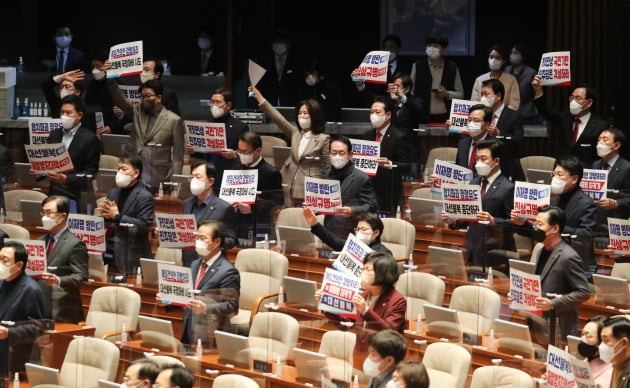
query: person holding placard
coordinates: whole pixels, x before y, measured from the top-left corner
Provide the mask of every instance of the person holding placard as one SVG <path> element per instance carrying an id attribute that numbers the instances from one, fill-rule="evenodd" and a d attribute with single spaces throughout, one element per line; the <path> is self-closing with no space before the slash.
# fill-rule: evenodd
<path id="1" fill-rule="evenodd" d="M 589 367 L 591 375 L 597 385 L 598 388 L 610 387 L 613 370 L 612 364 L 601 359 L 599 352 L 599 346 L 602 342 L 601 331 L 602 333 L 603 323 L 607 318 L 601 315 L 596 316 L 590 317 L 582 329 L 580 342 L 578 344 L 578 352 L 580 357 L 588 359 Z"/>
<path id="2" fill-rule="evenodd" d="M 599 347 L 600 358 L 604 361 L 612 364 L 614 368 L 610 388 L 630 388 L 630 320 L 624 315 L 617 315 L 607 318 L 603 323 L 603 327 L 601 331 L 601 343 Z"/>
<path id="3" fill-rule="evenodd" d="M 592 108 L 597 97 L 595 89 L 585 84 L 579 85 L 573 89 L 568 99 L 570 110 L 561 112 L 550 110 L 545 100 L 540 76 L 536 75 L 531 83 L 535 94 L 534 103 L 540 115 L 549 120 L 556 141 L 558 154 L 562 157 L 569 155 L 576 155 L 585 168 L 591 165 L 597 158 L 596 146 L 598 135 L 609 126 L 606 121 L 592 113 Z"/>
<path id="4" fill-rule="evenodd" d="M 501 47 L 496 45 L 491 47 L 488 53 L 488 64 L 490 71 L 479 76 L 475 79 L 473 86 L 470 100 L 477 101 L 481 101 L 481 92 L 482 82 L 492 78 L 500 80 L 504 86 L 505 90 L 505 94 L 503 98 L 504 103 L 512 109 L 518 111 L 520 104 L 520 92 L 518 82 L 514 76 L 504 71 L 505 63 L 510 58 L 506 55 L 506 51 Z"/>
<path id="5" fill-rule="evenodd" d="M 473 170 L 473 177 L 478 176 L 476 169 L 474 168 L 476 161 L 477 145 L 480 141 L 495 138 L 487 132 L 492 120 L 492 109 L 482 104 L 476 104 L 469 108 L 467 128 L 468 130 L 468 136 L 464 136 L 458 141 L 456 159 L 456 165 Z"/>
<path id="6" fill-rule="evenodd" d="M 291 154 L 282 168 L 283 181 L 289 186 L 289 197 L 292 206 L 301 204 L 304 200 L 304 176 L 321 178 L 324 171 L 330 168 L 330 161 L 328 157 L 330 137 L 325 132 L 325 120 L 321 106 L 317 100 L 311 99 L 300 101 L 296 108 L 296 120 L 297 126 L 293 125 L 265 99 L 255 87 L 249 87 L 249 91 L 254 93 L 254 98 L 263 111 L 283 132 L 291 145 Z"/>

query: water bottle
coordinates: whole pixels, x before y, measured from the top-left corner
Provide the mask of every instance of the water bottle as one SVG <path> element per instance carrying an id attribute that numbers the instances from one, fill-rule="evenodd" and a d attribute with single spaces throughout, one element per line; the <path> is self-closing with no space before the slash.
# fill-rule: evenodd
<path id="1" fill-rule="evenodd" d="M 279 304 L 284 303 L 284 289 L 282 285 L 279 286 L 278 302 Z"/>
<path id="2" fill-rule="evenodd" d="M 16 71 L 20 73 L 23 72 L 24 72 L 25 68 L 24 65 L 24 61 L 22 56 L 21 55 L 18 59 L 17 68 L 16 66 Z"/>
<path id="3" fill-rule="evenodd" d="M 13 386 L 13 388 L 20 388 L 20 383 L 19 374 L 17 371 L 14 375 Z"/>
<path id="4" fill-rule="evenodd" d="M 21 115 L 20 99 L 18 98 L 16 98 L 14 107 L 13 108 L 13 116 L 17 118 L 18 117 Z"/>
<path id="5" fill-rule="evenodd" d="M 122 325 L 121 332 L 121 344 L 125 344 L 127 342 L 128 338 L 128 334 L 126 330 L 126 324 L 123 323 Z"/>
<path id="6" fill-rule="evenodd" d="M 493 271 L 492 267 L 488 267 L 488 277 L 487 275 L 488 284 L 491 285 L 493 284 Z"/>
<path id="7" fill-rule="evenodd" d="M 203 355 L 203 350 L 202 343 L 200 338 L 198 338 L 196 346 L 196 358 L 199 360 L 201 360 Z"/>
<path id="8" fill-rule="evenodd" d="M 360 386 L 358 378 L 358 375 L 354 375 L 353 383 L 352 384 L 352 388 L 359 388 Z"/>
<path id="9" fill-rule="evenodd" d="M 158 199 L 162 199 L 163 197 L 163 183 L 161 182 L 160 181 L 158 195 Z"/>
<path id="10" fill-rule="evenodd" d="M 28 98 L 25 98 L 23 105 L 21 107 L 21 116 L 26 117 L 30 116 L 29 111 L 29 105 Z"/>
<path id="11" fill-rule="evenodd" d="M 401 219 L 401 210 L 399 205 L 398 204 L 396 211 L 396 217 L 397 219 Z"/>
<path id="12" fill-rule="evenodd" d="M 136 279 L 136 285 L 141 285 L 142 283 L 142 276 L 141 267 L 139 267 L 137 268 Z"/>
<path id="13" fill-rule="evenodd" d="M 48 104 L 46 103 L 44 103 L 42 114 L 43 115 L 41 116 L 48 117 Z"/>

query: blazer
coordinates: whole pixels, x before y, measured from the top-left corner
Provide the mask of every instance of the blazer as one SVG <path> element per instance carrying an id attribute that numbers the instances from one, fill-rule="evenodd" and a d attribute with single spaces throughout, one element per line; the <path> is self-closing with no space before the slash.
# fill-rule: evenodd
<path id="1" fill-rule="evenodd" d="M 260 59 L 259 64 L 267 70 L 257 86 L 261 92 L 270 102 L 273 106 L 295 106 L 297 102 L 296 100 L 298 85 L 299 81 L 304 82 L 304 76 L 301 69 L 300 60 L 289 51 L 286 55 L 285 65 L 280 79 L 278 77 L 278 70 L 276 64 L 275 55 L 273 52 L 266 56 Z"/>
<path id="2" fill-rule="evenodd" d="M 503 158 L 506 158 L 506 166 L 508 169 L 503 171 L 507 177 L 511 177 L 513 181 L 525 181 L 525 176 L 520 165 L 521 145 L 524 132 L 523 127 L 523 121 L 519 112 L 512 109 L 505 105 L 495 125 L 500 131 L 498 138 L 504 143 Z"/>
<path id="3" fill-rule="evenodd" d="M 409 170 L 410 164 L 410 157 L 408 153 L 409 149 L 407 144 L 408 140 L 406 133 L 402 130 L 390 125 L 380 143 L 380 157 L 386 157 L 399 167 L 390 169 L 381 167 L 378 168 L 376 175 L 371 178 L 375 187 L 380 189 L 376 192 L 378 203 L 378 209 L 389 212 L 393 214 L 396 210 L 397 205 L 400 203 L 402 192 L 402 175 Z M 363 134 L 363 139 L 374 141 L 376 140 L 376 129 L 372 128 Z"/>
<path id="4" fill-rule="evenodd" d="M 311 232 L 317 236 L 323 242 L 331 248 L 336 251 L 341 251 L 346 242 L 347 238 L 341 238 L 334 235 L 332 233 L 319 223 L 311 227 Z M 374 251 L 386 252 L 391 254 L 391 252 L 386 246 L 382 244 L 379 236 L 368 245 Z"/>
<path id="5" fill-rule="evenodd" d="M 558 140 L 559 147 L 558 149 L 560 157 L 571 155 L 578 157 L 585 167 L 590 166 L 597 159 L 596 146 L 599 134 L 604 129 L 608 127 L 608 123 L 591 112 L 591 116 L 582 133 L 574 145 L 570 145 L 574 126 L 575 117 L 568 111 L 559 112 L 550 110 L 546 103 L 544 95 L 542 97 L 534 99 L 534 104 L 540 114 L 553 124 L 552 128 L 553 132 Z"/>
<path id="6" fill-rule="evenodd" d="M 130 275 L 139 265 L 139 257 L 152 258 L 152 254 L 148 236 L 149 226 L 154 222 L 154 201 L 152 195 L 141 180 L 131 188 L 126 200 L 123 207 L 119 209 L 120 216 L 113 220 L 108 218 L 107 221 L 112 222 L 113 238 L 108 238 L 108 251 L 114 251 L 114 261 L 119 271 Z M 107 197 L 119 205 L 123 189 L 117 187 L 110 190 Z M 136 227 L 121 226 L 121 224 L 132 224 Z"/>
<path id="7" fill-rule="evenodd" d="M 203 293 L 197 298 L 206 299 L 207 314 L 193 314 L 190 309 L 185 309 L 183 325 L 182 342 L 190 344 L 194 343 L 198 337 L 204 339 L 208 336 L 208 330 L 206 318 L 211 315 L 215 314 L 218 319 L 218 324 L 217 328 L 224 330 L 229 329 L 230 317 L 238 313 L 239 307 L 240 283 L 240 275 L 238 271 L 227 258 L 223 252 L 206 271 L 197 289 L 209 291 L 207 293 Z M 196 281 L 203 258 L 198 257 L 191 265 L 191 271 L 194 285 Z M 203 333 L 201 337 L 196 336 L 195 333 Z"/>
<path id="8" fill-rule="evenodd" d="M 462 167 L 469 168 L 469 151 L 473 141 L 471 137 L 467 135 L 461 137 L 458 142 L 457 149 L 456 160 L 456 164 Z M 496 138 L 488 134 L 483 140 L 491 140 Z M 474 177 L 478 176 L 473 163 L 472 172 Z M 501 165 L 501 170 L 504 171 L 504 166 L 505 160 L 502 160 Z"/>
<path id="9" fill-rule="evenodd" d="M 326 122 L 340 122 L 343 120 L 342 115 L 342 94 L 341 89 L 338 84 L 327 78 L 319 80 L 315 86 L 309 86 L 305 83 L 300 83 L 302 87 L 299 94 L 299 100 L 314 99 L 318 101 L 322 108 Z"/>
<path id="10" fill-rule="evenodd" d="M 564 241 L 560 241 L 552 251 L 547 261 L 541 269 L 540 261 L 536 268 L 536 272 L 541 278 L 541 294 L 553 293 L 562 295 L 561 297 L 552 299 L 553 310 L 545 312 L 544 316 L 548 318 L 554 316 L 559 319 L 561 335 L 564 340 L 568 334 L 575 335 L 579 332 L 577 311 L 579 304 L 586 301 L 590 295 L 589 285 L 582 264 L 582 260 L 576 251 Z"/>
<path id="11" fill-rule="evenodd" d="M 67 227 L 54 244 L 51 254 L 47 259 L 47 267 L 57 267 L 48 271 L 60 277 L 60 287 L 52 287 L 39 282 L 44 294 L 47 300 L 52 300 L 51 311 L 47 311 L 47 316 L 59 322 L 77 323 L 84 320 L 83 308 L 81 302 L 80 285 L 88 279 L 88 252 L 85 243 L 74 235 Z M 38 239 L 45 241 L 47 248 L 51 235 L 45 234 Z"/>
<path id="12" fill-rule="evenodd" d="M 313 134 L 302 155 L 298 157 L 300 142 L 304 135 L 301 130 L 287 121 L 268 101 L 264 101 L 260 106 L 263 111 L 282 131 L 290 141 L 291 149 L 291 155 L 286 161 L 281 170 L 283 182 L 289 185 L 289 197 L 297 203 L 304 201 L 304 181 L 306 176 L 321 178 L 324 171 L 330 168 L 330 161 L 328 157 L 330 142 L 330 135 L 323 133 L 317 134 Z"/>
<path id="13" fill-rule="evenodd" d="M 95 177 L 99 169 L 100 153 L 100 142 L 95 134 L 81 125 L 75 134 L 68 150 L 69 155 L 74 167 L 74 170 L 65 174 L 67 178 L 67 183 L 63 184 L 58 184 L 51 181 L 48 195 L 63 195 L 79 203 L 79 212 L 86 213 L 86 204 L 95 202 L 93 187 L 90 180 L 84 177 L 77 176 L 83 174 Z M 62 143 L 63 134 L 64 128 L 57 128 L 50 133 L 48 139 L 48 143 Z"/>
<path id="14" fill-rule="evenodd" d="M 84 71 L 87 73 L 91 70 L 85 54 L 82 50 L 69 46 L 67 55 L 62 73 L 70 71 L 79 69 Z M 53 52 L 55 56 L 55 65 L 54 72 L 58 71 L 57 70 L 57 60 L 58 50 L 56 46 Z"/>
<path id="15" fill-rule="evenodd" d="M 236 213 L 230 204 L 213 193 L 203 202 L 206 202 L 200 215 L 196 220 L 197 224 L 204 220 L 215 220 L 222 221 L 226 228 L 226 235 L 224 241 L 225 247 L 230 248 L 236 244 L 236 232 L 238 228 Z M 194 249 L 186 249 L 182 251 L 183 266 L 189 267 L 194 260 L 199 258 Z M 192 196 L 183 201 L 181 214 L 193 214 L 193 207 L 198 201 L 196 196 Z"/>
<path id="16" fill-rule="evenodd" d="M 609 168 L 608 173 L 607 189 L 616 189 L 620 192 L 608 196 L 617 200 L 618 207 L 612 210 L 608 210 L 598 207 L 597 210 L 597 217 L 598 223 L 602 223 L 606 225 L 606 230 L 608 230 L 607 223 L 607 217 L 622 218 L 626 219 L 630 217 L 630 161 L 619 156 L 614 165 Z M 603 160 L 599 159 L 592 164 L 592 169 L 602 169 L 603 164 Z"/>

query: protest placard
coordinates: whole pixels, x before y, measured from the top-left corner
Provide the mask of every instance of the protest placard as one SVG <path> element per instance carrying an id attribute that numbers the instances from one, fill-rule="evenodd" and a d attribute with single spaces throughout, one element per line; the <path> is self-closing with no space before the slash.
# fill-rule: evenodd
<path id="1" fill-rule="evenodd" d="M 433 194 L 442 195 L 442 185 L 446 183 L 467 183 L 473 178 L 472 170 L 447 161 L 435 160 L 433 172 L 434 179 L 431 187 L 431 191 Z"/>
<path id="2" fill-rule="evenodd" d="M 159 232 L 159 246 L 165 248 L 188 248 L 195 247 L 197 226 L 194 214 L 177 214 L 156 212 L 155 214 L 157 225 Z"/>
<path id="3" fill-rule="evenodd" d="M 606 198 L 607 192 L 607 181 L 609 170 L 593 169 L 583 169 L 583 176 L 580 182 L 580 186 L 582 189 L 582 191 L 595 201 L 598 201 Z"/>
<path id="4" fill-rule="evenodd" d="M 569 355 L 572 370 L 574 379 L 575 380 L 576 388 L 598 388 L 594 380 L 592 372 L 591 372 L 588 360 L 579 359 L 571 355 Z"/>
<path id="5" fill-rule="evenodd" d="M 86 244 L 88 251 L 97 252 L 106 252 L 106 231 L 104 219 L 103 217 L 91 216 L 75 213 L 69 213 L 68 218 L 67 227 L 78 238 Z"/>
<path id="6" fill-rule="evenodd" d="M 375 141 L 362 140 L 356 139 L 351 139 L 353 156 L 352 157 L 352 161 L 355 167 L 356 168 L 364 172 L 369 176 L 375 176 L 378 168 L 378 159 L 380 155 L 380 143 Z"/>
<path id="7" fill-rule="evenodd" d="M 118 85 L 120 91 L 122 95 L 126 101 L 133 105 L 138 105 L 141 101 L 141 97 L 139 87 L 134 85 Z"/>
<path id="8" fill-rule="evenodd" d="M 614 218 L 608 217 L 609 243 L 611 249 L 613 249 L 615 254 L 621 256 L 630 256 L 630 220 Z"/>
<path id="9" fill-rule="evenodd" d="M 36 117 L 32 117 L 28 119 L 30 144 L 34 145 L 37 144 L 47 144 L 49 134 L 55 129 L 59 128 L 63 128 L 60 118 Z"/>
<path id="10" fill-rule="evenodd" d="M 161 295 L 161 300 L 168 304 L 182 306 L 186 306 L 188 301 L 194 297 L 191 293 L 193 287 L 191 269 L 187 267 L 178 266 L 173 264 L 157 263 L 158 271 L 158 291 Z"/>
<path id="11" fill-rule="evenodd" d="M 479 104 L 479 101 L 464 100 L 458 99 L 453 99 L 452 101 L 449 118 L 450 122 L 449 131 L 451 133 L 468 134 L 468 126 L 467 128 L 469 111 L 470 107 L 474 105 Z"/>
<path id="12" fill-rule="evenodd" d="M 531 274 L 512 268 L 510 270 L 510 293 L 511 299 L 510 308 L 515 310 L 532 311 L 536 311 L 535 303 L 535 299 L 541 296 L 541 292 L 540 275 Z"/>
<path id="13" fill-rule="evenodd" d="M 446 183 L 442 185 L 443 205 L 444 210 L 449 214 L 449 218 L 464 221 L 477 222 L 476 213 L 482 211 L 481 197 L 480 192 L 481 188 L 477 185 L 461 184 L 454 184 Z"/>
<path id="14" fill-rule="evenodd" d="M 350 274 L 360 279 L 363 266 L 364 257 L 373 250 L 365 244 L 357 237 L 353 234 L 349 234 L 342 250 L 333 263 L 334 268 L 341 272 Z"/>
<path id="15" fill-rule="evenodd" d="M 304 181 L 304 192 L 305 190 L 304 206 L 308 206 L 312 208 L 313 212 L 321 214 L 335 215 L 335 208 L 342 206 L 340 187 L 340 182 L 337 180 L 314 178 L 309 176 L 305 176 Z"/>
<path id="16" fill-rule="evenodd" d="M 55 143 L 51 144 L 42 144 L 24 145 L 27 156 L 33 170 L 40 174 L 51 173 L 57 173 L 68 172 L 74 170 L 74 167 L 71 159 L 63 144 L 64 143 Z"/>
<path id="17" fill-rule="evenodd" d="M 27 264 L 25 271 L 26 275 L 36 278 L 40 278 L 43 273 L 47 272 L 46 249 L 44 240 L 31 240 L 21 239 L 5 238 L 5 243 L 11 241 L 18 242 L 24 245 L 28 256 Z"/>
<path id="18" fill-rule="evenodd" d="M 105 126 L 104 119 L 102 112 L 98 111 L 94 112 L 95 116 L 96 132 L 98 134 L 102 133 L 102 130 L 103 132 Z"/>
<path id="19" fill-rule="evenodd" d="M 570 56 L 570 51 L 562 51 L 560 52 L 549 52 L 542 55 L 538 72 L 541 79 L 541 85 L 556 86 L 567 86 L 571 85 Z"/>
<path id="20" fill-rule="evenodd" d="M 223 123 L 212 123 L 186 120 L 185 123 L 186 131 L 188 142 L 193 148 L 195 152 L 210 153 L 218 153 L 227 149 L 226 141 L 225 124 Z"/>
<path id="21" fill-rule="evenodd" d="M 111 46 L 109 54 L 109 60 L 111 64 L 111 68 L 107 70 L 107 78 L 113 78 L 143 73 L 143 41 L 134 41 Z"/>
<path id="22" fill-rule="evenodd" d="M 256 199 L 257 186 L 258 180 L 258 169 L 246 169 L 244 170 L 225 170 L 222 180 L 219 197 L 230 203 L 254 204 Z"/>
<path id="23" fill-rule="evenodd" d="M 520 213 L 519 218 L 524 220 L 535 221 L 538 212 L 538 208 L 550 204 L 550 186 L 548 185 L 518 181 L 515 182 L 514 199 L 514 210 L 519 213 Z"/>
<path id="24" fill-rule="evenodd" d="M 356 308 L 352 300 L 355 294 L 359 292 L 360 284 L 360 279 L 351 274 L 346 274 L 326 267 L 322 283 L 322 296 L 318 306 L 319 310 L 335 314 L 356 314 Z"/>
<path id="25" fill-rule="evenodd" d="M 571 364 L 569 353 L 559 348 L 549 344 L 546 366 L 547 366 L 546 373 L 546 387 L 565 388 L 572 387 L 574 379 Z"/>
<path id="26" fill-rule="evenodd" d="M 387 83 L 388 64 L 390 52 L 388 51 L 370 51 L 363 59 L 357 70 L 357 75 L 353 77 L 353 81 L 363 81 L 368 83 L 385 84 Z"/>

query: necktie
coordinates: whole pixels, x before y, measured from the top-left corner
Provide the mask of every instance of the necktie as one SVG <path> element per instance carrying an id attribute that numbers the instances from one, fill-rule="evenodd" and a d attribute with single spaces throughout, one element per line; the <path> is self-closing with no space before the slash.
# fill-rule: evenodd
<path id="1" fill-rule="evenodd" d="M 64 51 L 63 49 L 59 49 L 57 55 L 57 73 L 60 74 L 64 73 Z"/>
<path id="2" fill-rule="evenodd" d="M 377 131 L 376 134 L 376 142 L 381 142 L 382 137 L 382 133 L 379 131 Z"/>
<path id="3" fill-rule="evenodd" d="M 493 117 L 491 124 L 495 126 L 496 126 L 496 124 L 498 120 L 498 115 L 494 114 Z"/>
<path id="4" fill-rule="evenodd" d="M 573 146 L 576 144 L 578 136 L 580 122 L 582 121 L 578 118 L 576 118 L 574 124 L 574 126 L 572 136 L 571 145 Z"/>
<path id="5" fill-rule="evenodd" d="M 201 55 L 201 63 L 200 61 L 201 74 L 206 73 L 205 69 L 206 67 L 206 55 L 207 54 L 203 53 Z"/>
<path id="6" fill-rule="evenodd" d="M 604 162 L 603 165 L 603 170 L 608 170 L 610 166 L 607 162 Z"/>
<path id="7" fill-rule="evenodd" d="M 482 182 L 481 191 L 481 195 L 482 199 L 484 197 L 486 193 L 487 185 L 489 183 L 487 179 L 485 177 Z"/>
<path id="8" fill-rule="evenodd" d="M 198 289 L 199 285 L 200 285 L 201 281 L 205 275 L 208 266 L 206 262 L 201 263 L 201 267 L 197 278 L 195 284 L 195 289 Z"/>
<path id="9" fill-rule="evenodd" d="M 474 165 L 476 161 L 476 150 L 477 142 L 473 141 L 472 144 L 472 153 L 471 151 L 468 167 L 469 169 L 473 169 Z"/>
<path id="10" fill-rule="evenodd" d="M 54 248 L 54 245 L 55 241 L 53 236 L 52 235 L 49 237 L 47 250 L 46 254 L 47 258 L 51 258 L 50 257 Z"/>

